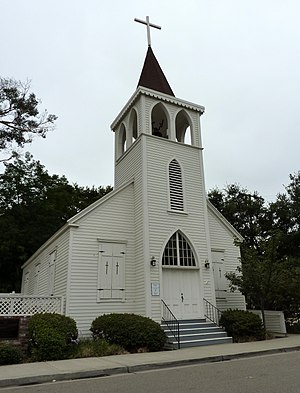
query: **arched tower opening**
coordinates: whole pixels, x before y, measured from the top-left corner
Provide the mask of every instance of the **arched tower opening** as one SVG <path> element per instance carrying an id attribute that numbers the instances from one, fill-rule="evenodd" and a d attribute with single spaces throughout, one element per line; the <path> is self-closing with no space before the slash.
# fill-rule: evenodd
<path id="1" fill-rule="evenodd" d="M 117 147 L 117 158 L 120 158 L 122 154 L 126 151 L 126 129 L 124 124 L 122 123 L 118 132 Z"/>
<path id="2" fill-rule="evenodd" d="M 193 144 L 192 132 L 191 121 L 189 117 L 185 111 L 183 110 L 182 110 L 177 114 L 175 122 L 176 134 L 176 140 L 179 142 L 191 145 L 192 144 Z"/>
<path id="3" fill-rule="evenodd" d="M 152 135 L 153 135 L 165 138 L 169 138 L 168 132 L 169 118 L 167 111 L 164 106 L 160 103 L 159 103 L 152 108 L 151 119 Z"/>
<path id="4" fill-rule="evenodd" d="M 132 137 L 132 143 L 137 139 L 138 135 L 137 115 L 137 113 L 135 109 L 133 108 L 131 111 L 130 117 L 129 124 L 130 133 Z"/>

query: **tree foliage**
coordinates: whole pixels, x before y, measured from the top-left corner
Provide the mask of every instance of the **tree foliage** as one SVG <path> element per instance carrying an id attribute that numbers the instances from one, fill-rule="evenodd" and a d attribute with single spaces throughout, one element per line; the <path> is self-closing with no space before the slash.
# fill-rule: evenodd
<path id="1" fill-rule="evenodd" d="M 16 158 L 13 162 L 5 163 L 5 171 L 0 177 L 0 274 L 1 278 L 0 287 L 0 292 L 8 292 L 12 290 L 19 290 L 21 279 L 21 265 L 57 230 L 71 217 L 110 191 L 111 187 L 88 188 L 70 184 L 65 176 L 50 175 L 39 161 L 35 161 L 30 154 L 26 153 L 24 159 Z"/>
<path id="2" fill-rule="evenodd" d="M 286 192 L 279 194 L 274 202 L 268 204 L 257 192 L 252 193 L 236 184 L 227 186 L 224 190 L 214 189 L 209 194 L 209 199 L 241 234 L 245 238 L 241 245 L 241 267 L 237 267 L 236 271 L 227 274 L 232 290 L 239 289 L 246 297 L 249 308 L 281 310 L 285 312 L 286 317 L 298 317 L 300 313 L 300 202 L 300 172 L 297 173 L 290 175 L 290 184 L 285 188 Z"/>
<path id="3" fill-rule="evenodd" d="M 260 239 L 265 236 L 268 225 L 266 213 L 267 210 L 264 199 L 256 192 L 252 193 L 236 184 L 232 184 L 227 186 L 224 190 L 215 189 L 209 192 L 208 197 L 213 204 L 242 235 L 246 241 L 247 245 L 255 248 L 259 247 Z"/>
<path id="4" fill-rule="evenodd" d="M 48 114 L 46 110 L 41 113 L 38 107 L 40 100 L 36 97 L 34 93 L 30 92 L 30 82 L 23 83 L 14 79 L 0 78 L 0 153 L 1 151 L 0 161 L 7 161 L 17 155 L 17 148 L 24 148 L 24 145 L 32 142 L 34 136 L 40 136 L 44 138 L 48 132 L 54 128 L 54 123 L 57 118 L 56 115 Z"/>

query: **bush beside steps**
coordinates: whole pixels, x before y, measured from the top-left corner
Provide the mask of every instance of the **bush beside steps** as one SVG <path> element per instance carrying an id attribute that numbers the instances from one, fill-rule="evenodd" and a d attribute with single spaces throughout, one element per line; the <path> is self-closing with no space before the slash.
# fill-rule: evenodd
<path id="1" fill-rule="evenodd" d="M 92 333 L 92 339 L 78 339 L 78 333 L 76 323 L 74 319 L 58 314 L 44 313 L 46 314 L 36 314 L 31 317 L 28 327 L 29 345 L 29 361 L 36 361 L 57 360 L 87 357 L 94 357 L 118 354 L 127 352 L 156 351 L 162 350 L 166 342 L 166 336 L 159 324 L 148 318 L 133 314 L 110 314 L 97 317 L 92 323 L 91 329 Z"/>
<path id="2" fill-rule="evenodd" d="M 166 336 L 160 325 L 151 319 L 149 318 L 134 314 L 128 314 L 108 314 L 97 317 L 92 323 L 91 329 L 94 339 L 104 339 L 111 344 L 116 344 L 122 347 L 129 352 L 148 351 L 157 351 L 162 350 L 166 342 Z"/>
<path id="3" fill-rule="evenodd" d="M 248 311 L 238 310 L 232 310 L 230 309 L 223 312 L 220 320 L 220 324 L 233 339 L 233 342 L 240 342 L 262 340 L 266 339 L 266 332 L 264 328 L 263 324 L 259 316 L 255 314 Z"/>

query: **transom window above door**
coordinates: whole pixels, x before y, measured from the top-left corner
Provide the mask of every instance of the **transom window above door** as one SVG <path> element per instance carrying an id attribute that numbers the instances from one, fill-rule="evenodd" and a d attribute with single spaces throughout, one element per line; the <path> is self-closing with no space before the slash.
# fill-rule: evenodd
<path id="1" fill-rule="evenodd" d="M 196 261 L 192 249 L 184 235 L 177 231 L 172 235 L 167 244 L 164 251 L 162 259 L 162 266 L 187 267 L 196 267 Z"/>

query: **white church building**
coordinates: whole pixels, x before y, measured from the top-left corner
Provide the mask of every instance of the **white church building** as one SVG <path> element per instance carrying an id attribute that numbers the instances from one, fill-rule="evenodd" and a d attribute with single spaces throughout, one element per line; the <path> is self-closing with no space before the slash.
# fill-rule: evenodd
<path id="1" fill-rule="evenodd" d="M 112 123 L 111 128 L 115 136 L 115 169 L 114 190 L 73 217 L 45 243 L 35 253 L 23 266 L 22 294 L 40 296 L 62 296 L 64 300 L 63 312 L 76 320 L 81 335 L 87 335 L 92 321 L 97 316 L 108 313 L 134 313 L 149 317 L 158 322 L 162 320 L 163 304 L 167 305 L 178 320 L 205 318 L 207 301 L 222 310 L 230 308 L 245 309 L 245 300 L 240 292 L 230 292 L 226 272 L 234 271 L 239 264 L 240 250 L 234 243 L 235 239 L 242 240 L 241 236 L 207 199 L 205 188 L 200 120 L 204 107 L 175 97 L 173 92 L 149 44 L 144 64 L 136 90 Z"/>

